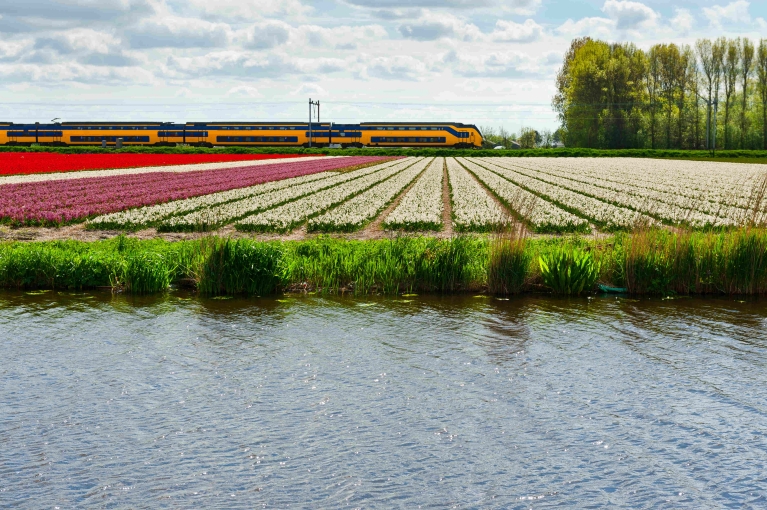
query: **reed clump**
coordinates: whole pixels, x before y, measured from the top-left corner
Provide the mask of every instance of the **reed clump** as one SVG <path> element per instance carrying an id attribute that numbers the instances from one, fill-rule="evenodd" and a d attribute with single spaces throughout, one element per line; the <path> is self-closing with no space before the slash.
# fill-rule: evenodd
<path id="1" fill-rule="evenodd" d="M 283 251 L 279 243 L 255 243 L 244 240 L 235 240 L 210 237 L 201 239 L 197 245 L 199 253 L 195 270 L 195 278 L 200 294 L 214 296 L 226 294 L 267 295 L 275 293 L 280 283 L 280 268 L 283 257 Z"/>
<path id="2" fill-rule="evenodd" d="M 516 225 L 498 233 L 490 240 L 487 267 L 487 286 L 490 293 L 498 295 L 508 295 L 521 293 L 528 286 L 530 274 L 530 267 L 533 257 L 531 252 L 528 248 L 528 239 L 523 225 Z"/>
<path id="3" fill-rule="evenodd" d="M 310 241 L 286 244 L 287 251 L 282 275 L 284 287 L 292 289 L 310 289 L 325 293 L 349 292 L 356 294 L 380 293 L 385 294 L 420 291 L 444 293 L 476 289 L 484 285 L 484 274 L 487 246 L 484 240 L 461 236 L 450 240 L 421 237 L 403 237 L 374 241 L 342 241 L 327 237 L 320 237 Z"/>
<path id="4" fill-rule="evenodd" d="M 626 287 L 632 294 L 717 294 L 734 295 L 739 294 L 754 295 L 767 293 L 767 230 L 761 228 L 745 227 L 727 232 L 674 232 L 659 229 L 642 231 L 621 238 L 617 264 L 618 268 L 615 280 Z"/>

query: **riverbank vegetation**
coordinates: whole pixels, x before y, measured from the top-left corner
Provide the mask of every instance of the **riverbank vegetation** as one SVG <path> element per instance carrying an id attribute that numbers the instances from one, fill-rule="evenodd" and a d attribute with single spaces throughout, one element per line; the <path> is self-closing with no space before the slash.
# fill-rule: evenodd
<path id="1" fill-rule="evenodd" d="M 651 229 L 601 238 L 573 236 L 569 237 L 530 238 L 513 234 L 460 236 L 449 239 L 422 237 L 401 237 L 385 240 L 355 241 L 321 237 L 310 240 L 265 242 L 208 237 L 192 241 L 140 240 L 123 236 L 100 242 L 53 241 L 0 243 L 0 287 L 14 289 L 85 289 L 104 288 L 138 294 L 162 292 L 176 285 L 194 288 L 202 295 L 266 295 L 281 292 L 349 293 L 358 295 L 375 294 L 481 292 L 503 296 L 523 292 L 552 292 L 560 294 L 592 293 L 607 286 L 638 295 L 736 294 L 755 295 L 767 293 L 767 229 L 743 228 L 726 232 L 676 232 L 664 229 Z"/>

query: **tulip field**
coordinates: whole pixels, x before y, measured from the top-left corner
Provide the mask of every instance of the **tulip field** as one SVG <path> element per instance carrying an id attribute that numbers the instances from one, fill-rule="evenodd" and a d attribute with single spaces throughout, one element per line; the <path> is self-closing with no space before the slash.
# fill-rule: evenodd
<path id="1" fill-rule="evenodd" d="M 767 179 L 761 165 L 624 158 L 525 158 L 319 157 L 265 160 L 246 155 L 251 159 L 183 160 L 180 165 L 163 159 L 160 167 L 123 168 L 134 161 L 99 162 L 103 155 L 80 154 L 77 165 L 64 166 L 60 172 L 39 173 L 32 166 L 25 175 L 0 177 L 0 221 L 13 226 L 55 226 L 82 222 L 90 229 L 134 231 L 153 227 L 161 232 L 210 231 L 229 226 L 244 232 L 288 233 L 300 228 L 310 233 L 358 232 L 373 224 L 380 229 L 421 232 L 446 230 L 446 220 L 456 232 L 490 232 L 521 221 L 531 232 L 554 233 L 629 230 L 641 225 L 685 226 L 696 229 L 721 228 L 764 222 L 767 209 Z"/>
<path id="2" fill-rule="evenodd" d="M 220 154 L 148 154 L 126 153 L 88 154 L 71 154 L 36 152 L 0 152 L 0 175 L 19 175 L 104 169 L 132 168 L 224 162 L 254 161 L 303 157 L 299 155 Z"/>

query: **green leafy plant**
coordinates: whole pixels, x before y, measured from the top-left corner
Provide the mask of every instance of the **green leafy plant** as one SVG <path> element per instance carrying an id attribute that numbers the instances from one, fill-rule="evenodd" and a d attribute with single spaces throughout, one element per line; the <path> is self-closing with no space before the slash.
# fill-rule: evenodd
<path id="1" fill-rule="evenodd" d="M 544 284 L 552 289 L 555 294 L 572 295 L 577 295 L 586 290 L 590 290 L 595 284 L 600 272 L 600 265 L 594 258 L 593 254 L 574 247 L 559 247 L 550 253 L 539 257 L 539 264 Z"/>

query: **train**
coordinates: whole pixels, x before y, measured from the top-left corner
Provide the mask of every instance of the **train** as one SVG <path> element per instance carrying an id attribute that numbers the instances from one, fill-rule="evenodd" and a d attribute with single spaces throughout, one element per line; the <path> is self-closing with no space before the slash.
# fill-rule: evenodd
<path id="1" fill-rule="evenodd" d="M 452 122 L 433 123 L 417 122 L 370 122 L 354 124 L 287 122 L 190 122 L 183 124 L 164 122 L 68 122 L 23 124 L 0 121 L 0 145 L 28 146 L 33 144 L 56 146 L 121 146 L 175 146 L 179 144 L 207 147 L 221 146 L 272 147 L 398 147 L 481 148 L 483 140 L 481 132 L 475 125 Z"/>

